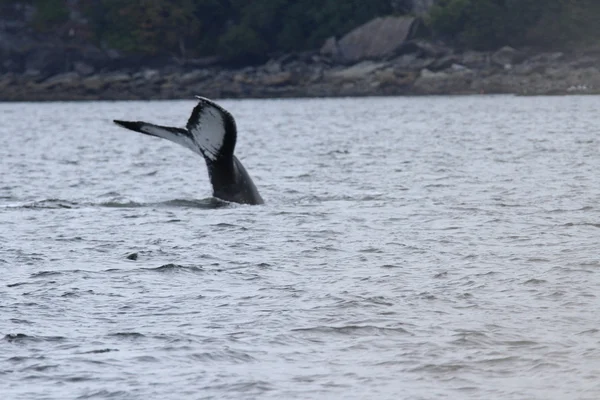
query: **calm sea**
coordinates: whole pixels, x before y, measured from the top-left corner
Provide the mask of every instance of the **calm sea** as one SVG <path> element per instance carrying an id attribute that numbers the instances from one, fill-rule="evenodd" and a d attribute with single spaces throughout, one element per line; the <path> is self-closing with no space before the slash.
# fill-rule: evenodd
<path id="1" fill-rule="evenodd" d="M 0 392 L 5 400 L 56 399 L 546 399 L 599 399 L 600 390 L 600 97 L 476 97 L 447 97 L 221 101 L 238 119 L 238 154 L 267 203 L 262 206 L 223 205 L 210 198 L 211 191 L 203 159 L 173 143 L 121 129 L 111 123 L 111 119 L 140 120 L 184 127 L 195 101 L 51 103 L 0 103 Z"/>

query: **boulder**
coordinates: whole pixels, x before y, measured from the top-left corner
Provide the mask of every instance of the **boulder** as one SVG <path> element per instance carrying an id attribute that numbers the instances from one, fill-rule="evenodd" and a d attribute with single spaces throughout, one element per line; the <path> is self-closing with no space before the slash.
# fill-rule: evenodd
<path id="1" fill-rule="evenodd" d="M 82 76 L 88 76 L 94 73 L 95 72 L 95 68 L 94 67 L 89 65 L 84 62 L 79 62 L 79 61 L 74 63 L 73 67 L 74 71 L 81 75 Z"/>
<path id="2" fill-rule="evenodd" d="M 447 46 L 422 39 L 414 39 L 407 41 L 400 46 L 395 53 L 398 55 L 411 54 L 415 54 L 419 57 L 428 58 L 440 58 L 452 54 L 453 50 Z"/>
<path id="3" fill-rule="evenodd" d="M 210 76 L 211 75 L 209 71 L 204 69 L 198 69 L 187 73 L 183 74 L 180 79 L 181 84 L 186 85 L 193 84 L 204 80 Z"/>
<path id="4" fill-rule="evenodd" d="M 116 72 L 105 76 L 103 80 L 107 84 L 116 84 L 130 81 L 132 77 L 129 74 L 125 73 Z"/>
<path id="5" fill-rule="evenodd" d="M 432 71 L 439 71 L 444 70 L 451 67 L 454 64 L 458 62 L 458 58 L 456 56 L 452 55 L 448 55 L 434 60 L 427 68 Z"/>
<path id="6" fill-rule="evenodd" d="M 269 60 L 263 67 L 265 71 L 266 72 L 270 74 L 276 74 L 281 72 L 282 70 L 282 63 L 276 60 Z"/>
<path id="7" fill-rule="evenodd" d="M 370 61 L 365 61 L 347 68 L 339 69 L 330 71 L 326 74 L 325 78 L 335 81 L 340 81 L 351 82 L 367 78 L 371 74 L 380 69 L 384 68 L 390 64 L 386 63 L 378 63 Z"/>
<path id="8" fill-rule="evenodd" d="M 78 73 L 74 72 L 70 72 L 66 73 L 63 73 L 49 78 L 40 84 L 40 87 L 45 88 L 50 88 L 60 86 L 70 86 L 77 82 L 79 82 L 80 78 Z"/>
<path id="9" fill-rule="evenodd" d="M 399 49 L 406 40 L 410 39 L 413 34 L 416 18 L 404 16 L 400 17 L 389 16 L 376 18 L 350 32 L 336 42 L 332 37 L 326 41 L 321 50 L 321 54 L 328 54 L 338 61 L 344 63 L 354 63 L 362 60 L 375 59 L 379 59 L 391 56 Z"/>
<path id="10" fill-rule="evenodd" d="M 97 75 L 92 75 L 82 81 L 82 86 L 87 89 L 91 91 L 96 91 L 102 89 L 106 86 L 103 76 Z"/>
<path id="11" fill-rule="evenodd" d="M 335 37 L 331 37 L 327 39 L 323 45 L 320 50 L 320 54 L 324 56 L 333 58 L 334 59 L 339 59 L 340 57 L 340 52 L 337 39 Z"/>
<path id="12" fill-rule="evenodd" d="M 422 70 L 420 76 L 415 82 L 413 87 L 417 93 L 426 94 L 466 93 L 472 92 L 471 84 L 474 77 L 474 72 L 466 68 L 462 69 L 455 69 L 453 68 L 443 72 L 433 72 L 427 69 Z"/>
<path id="13" fill-rule="evenodd" d="M 16 80 L 15 74 L 11 73 L 7 73 L 5 74 L 0 76 L 0 91 L 9 87 L 15 84 Z"/>
<path id="14" fill-rule="evenodd" d="M 506 46 L 495 52 L 491 57 L 491 61 L 496 65 L 508 69 L 512 67 L 512 65 L 522 62 L 525 58 L 524 54 L 509 46 Z"/>
<path id="15" fill-rule="evenodd" d="M 263 85 L 268 86 L 279 86 L 291 83 L 292 79 L 292 74 L 288 71 L 271 74 L 266 75 L 260 80 Z"/>
<path id="16" fill-rule="evenodd" d="M 436 60 L 432 58 L 421 58 L 417 56 L 414 52 L 413 54 L 404 54 L 391 61 L 397 70 L 419 71 L 427 67 L 433 63 Z"/>
<path id="17" fill-rule="evenodd" d="M 461 55 L 460 59 L 460 63 L 468 67 L 473 68 L 483 68 L 489 64 L 489 57 L 486 53 L 474 51 L 466 51 Z"/>

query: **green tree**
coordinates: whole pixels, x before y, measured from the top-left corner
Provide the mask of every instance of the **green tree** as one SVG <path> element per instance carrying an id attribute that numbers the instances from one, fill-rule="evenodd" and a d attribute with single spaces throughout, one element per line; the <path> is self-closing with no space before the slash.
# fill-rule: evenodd
<path id="1" fill-rule="evenodd" d="M 218 44 L 219 50 L 219 54 L 229 61 L 234 62 L 239 62 L 252 63 L 262 61 L 267 53 L 268 45 L 262 39 L 258 33 L 246 25 L 233 25 L 220 38 Z"/>
<path id="2" fill-rule="evenodd" d="M 32 3 L 36 9 L 33 22 L 35 28 L 42 31 L 48 31 L 68 21 L 69 17 L 69 11 L 66 6 L 65 1 L 61 0 L 37 0 Z"/>

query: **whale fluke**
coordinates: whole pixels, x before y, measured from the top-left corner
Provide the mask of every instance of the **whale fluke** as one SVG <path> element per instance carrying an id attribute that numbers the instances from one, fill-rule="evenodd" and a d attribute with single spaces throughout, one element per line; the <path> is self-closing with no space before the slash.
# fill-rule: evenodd
<path id="1" fill-rule="evenodd" d="M 228 201 L 245 204 L 264 204 L 263 200 L 249 175 L 242 164 L 234 154 L 237 136 L 237 130 L 235 120 L 231 114 L 213 101 L 204 97 L 196 96 L 199 101 L 193 110 L 185 129 L 181 128 L 162 126 L 140 121 L 131 121 L 113 120 L 116 124 L 127 129 L 148 135 L 166 139 L 183 146 L 202 156 L 206 162 L 213 191 L 213 197 Z"/>

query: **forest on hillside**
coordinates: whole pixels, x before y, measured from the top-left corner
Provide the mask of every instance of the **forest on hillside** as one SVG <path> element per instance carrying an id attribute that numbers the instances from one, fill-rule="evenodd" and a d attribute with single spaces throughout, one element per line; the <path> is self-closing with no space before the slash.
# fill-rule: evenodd
<path id="1" fill-rule="evenodd" d="M 106 48 L 110 48 L 133 54 L 170 54 L 183 58 L 214 56 L 243 63 L 259 62 L 274 54 L 318 49 L 327 37 L 343 35 L 355 27 L 377 16 L 410 13 L 412 0 L 123 0 L 0 0 L 0 7 L 4 8 L 27 4 L 33 13 L 28 22 L 30 30 L 64 36 L 75 29 L 78 33 L 77 40 L 89 41 Z M 566 48 L 575 44 L 594 45 L 600 37 L 600 0 L 438 0 L 423 20 L 430 38 L 444 41 L 454 46 L 484 50 L 494 49 L 504 45 L 521 46 L 535 46 L 548 49 Z"/>

